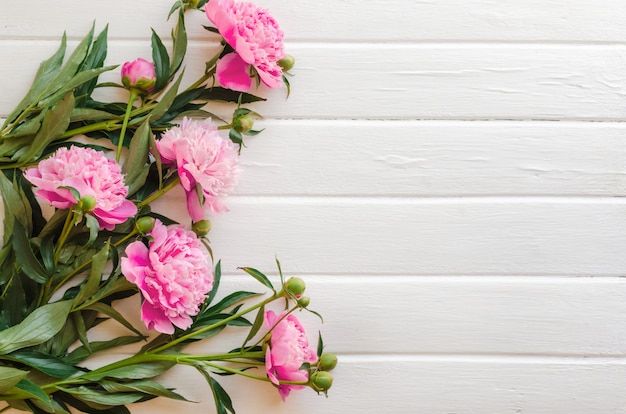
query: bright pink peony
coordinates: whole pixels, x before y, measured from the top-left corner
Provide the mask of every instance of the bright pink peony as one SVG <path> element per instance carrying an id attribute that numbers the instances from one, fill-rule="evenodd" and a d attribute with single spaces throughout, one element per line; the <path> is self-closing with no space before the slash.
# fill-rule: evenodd
<path id="1" fill-rule="evenodd" d="M 27 170 L 24 175 L 27 180 L 39 188 L 35 194 L 57 208 L 64 209 L 70 208 L 78 202 L 69 189 L 64 187 L 71 187 L 77 190 L 81 197 L 90 196 L 94 197 L 96 201 L 95 209 L 90 212 L 98 221 L 101 229 L 113 230 L 116 224 L 122 223 L 137 213 L 137 208 L 131 201 L 125 200 L 129 189 L 124 184 L 124 179 L 119 164 L 105 157 L 103 153 L 93 149 L 74 146 L 68 148 L 60 148 L 50 157 L 41 161 L 38 166 Z"/>
<path id="2" fill-rule="evenodd" d="M 188 329 L 192 323 L 192 316 L 196 315 L 207 294 L 212 289 L 213 275 L 209 267 L 210 257 L 195 234 L 179 225 L 166 227 L 157 219 L 153 228 L 149 233 L 152 239 L 147 248 L 140 240 L 128 245 L 125 251 L 127 257 L 121 259 L 122 272 L 129 281 L 137 285 L 144 299 L 141 312 L 141 317 L 147 328 L 168 334 L 174 333 L 174 325 L 182 329 Z"/>
<path id="3" fill-rule="evenodd" d="M 272 383 L 276 385 L 281 396 L 284 401 L 292 389 L 302 389 L 304 385 L 280 384 L 278 380 L 308 382 L 308 371 L 299 369 L 306 362 L 312 363 L 317 361 L 316 352 L 310 348 L 304 329 L 295 315 L 290 314 L 276 325 L 272 331 L 267 350 L 265 363 L 267 374 Z M 265 312 L 265 327 L 270 330 L 284 314 L 277 315 L 272 310 Z"/>
<path id="4" fill-rule="evenodd" d="M 235 90 L 244 92 L 250 89 L 252 82 L 250 75 L 250 66 L 254 67 L 262 80 L 269 88 L 282 87 L 282 70 L 278 63 L 285 55 L 283 43 L 284 34 L 268 11 L 248 2 L 236 2 L 232 0 L 211 0 L 205 7 L 207 16 L 227 42 L 236 52 L 225 55 L 218 63 L 216 74 L 218 80 L 222 86 Z"/>
<path id="5" fill-rule="evenodd" d="M 156 76 L 154 63 L 153 63 L 141 58 L 139 58 L 131 62 L 125 62 L 122 67 L 121 72 L 122 82 L 126 88 L 130 89 L 133 88 L 140 91 L 149 92 L 153 90 L 156 82 Z"/>
<path id="6" fill-rule="evenodd" d="M 218 134 L 217 127 L 208 119 L 201 121 L 194 121 L 190 119 L 184 118 L 181 125 L 166 131 L 157 143 L 157 148 L 165 164 L 175 163 L 177 168 L 180 179 L 187 196 L 187 205 L 188 211 L 193 221 L 201 221 L 204 217 L 204 210 L 207 209 L 214 213 L 227 211 L 226 207 L 219 198 L 226 195 L 234 188 L 239 174 L 237 146 L 228 139 L 223 138 Z M 198 186 L 200 191 L 195 190 Z"/>

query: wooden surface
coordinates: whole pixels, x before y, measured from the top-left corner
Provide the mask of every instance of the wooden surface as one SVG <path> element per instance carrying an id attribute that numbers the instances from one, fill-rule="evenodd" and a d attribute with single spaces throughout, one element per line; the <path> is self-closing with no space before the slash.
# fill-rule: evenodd
<path id="1" fill-rule="evenodd" d="M 286 272 L 306 277 L 313 307 L 326 316 L 323 326 L 310 316 L 303 316 L 313 333 L 322 328 L 328 349 L 338 352 L 341 362 L 328 400 L 311 392 L 294 393 L 284 405 L 272 388 L 228 377 L 224 384 L 234 398 L 238 414 L 274 413 L 505 414 L 583 414 L 626 413 L 626 207 L 626 134 L 626 4 L 621 0 L 369 0 L 300 1 L 260 0 L 256 3 L 269 7 L 287 33 L 287 50 L 297 58 L 292 96 L 285 102 L 282 91 L 264 92 L 271 101 L 254 107 L 264 115 L 265 133 L 250 140 L 242 156 L 245 168 L 237 193 L 225 201 L 232 211 L 213 218 L 212 245 L 225 266 L 225 289 L 256 287 L 235 269 L 249 264 L 273 274 L 273 256 L 278 255 Z M 7 114 L 26 90 L 39 62 L 54 50 L 64 29 L 74 45 L 95 19 L 98 29 L 110 22 L 110 64 L 150 55 L 149 26 L 166 36 L 170 26 L 163 20 L 172 2 L 162 0 L 54 1 L 34 0 L 28 3 L 8 2 L 0 7 L 0 117 Z M 202 379 L 182 368 L 164 379 L 198 404 L 161 401 L 138 404 L 133 413 L 215 412 Z M 199 73 L 215 42 L 200 26 L 204 18 L 199 12 L 190 22 L 189 80 Z M 206 346 L 221 349 L 238 336 L 235 331 Z M 179 211 L 180 197 L 175 194 L 160 208 Z"/>

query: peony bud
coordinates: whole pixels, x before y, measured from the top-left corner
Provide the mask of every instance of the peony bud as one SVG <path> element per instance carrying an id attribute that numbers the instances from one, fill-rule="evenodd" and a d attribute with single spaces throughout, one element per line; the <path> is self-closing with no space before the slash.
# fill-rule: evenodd
<path id="1" fill-rule="evenodd" d="M 305 308 L 310 304 L 310 298 L 307 296 L 300 296 L 302 297 L 298 298 L 297 302 L 300 307 Z"/>
<path id="2" fill-rule="evenodd" d="M 84 213 L 88 213 L 93 211 L 95 208 L 97 203 L 96 198 L 90 195 L 85 195 L 87 196 L 84 196 L 78 201 L 77 206 L 80 211 Z"/>
<path id="3" fill-rule="evenodd" d="M 312 374 L 310 379 L 311 387 L 315 390 L 319 392 L 326 391 L 332 387 L 333 378 L 331 374 L 325 371 L 317 371 Z"/>
<path id="4" fill-rule="evenodd" d="M 210 232 L 211 228 L 211 222 L 208 220 L 204 219 L 193 223 L 192 228 L 193 232 L 199 237 L 203 237 L 205 236 Z"/>
<path id="5" fill-rule="evenodd" d="M 320 356 L 319 361 L 319 369 L 322 371 L 329 371 L 333 370 L 336 366 L 338 362 L 338 359 L 336 355 L 331 353 L 325 353 Z"/>
<path id="6" fill-rule="evenodd" d="M 233 123 L 233 127 L 236 131 L 240 133 L 244 133 L 249 131 L 253 128 L 254 122 L 254 120 L 248 115 L 243 115 L 236 118 Z"/>
<path id="7" fill-rule="evenodd" d="M 292 277 L 285 282 L 285 290 L 291 295 L 298 298 L 303 294 L 306 288 L 305 282 L 301 278 Z"/>
<path id="8" fill-rule="evenodd" d="M 121 70 L 122 84 L 128 89 L 134 89 L 138 94 L 143 94 L 153 91 L 156 81 L 156 76 L 154 63 L 148 61 L 141 58 L 139 58 L 131 62 L 124 63 Z"/>
<path id="9" fill-rule="evenodd" d="M 286 54 L 285 57 L 277 62 L 280 67 L 286 72 L 292 69 L 295 64 L 295 59 L 292 55 Z"/>
<path id="10" fill-rule="evenodd" d="M 141 234 L 145 234 L 149 232 L 153 229 L 155 223 L 155 219 L 151 217 L 147 216 L 143 216 L 136 221 L 135 226 L 136 230 Z"/>

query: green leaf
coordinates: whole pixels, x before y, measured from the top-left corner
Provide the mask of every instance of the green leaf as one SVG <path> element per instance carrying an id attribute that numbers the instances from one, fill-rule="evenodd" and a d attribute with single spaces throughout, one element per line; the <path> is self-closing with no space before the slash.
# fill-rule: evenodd
<path id="1" fill-rule="evenodd" d="M 236 131 L 233 127 L 229 131 L 229 138 L 233 143 L 237 144 L 241 147 L 243 143 L 243 136 L 240 132 Z"/>
<path id="2" fill-rule="evenodd" d="M 86 226 L 89 230 L 89 238 L 85 246 L 91 246 L 96 239 L 99 233 L 99 223 L 97 219 L 93 216 L 88 213 L 85 217 L 85 222 Z"/>
<path id="3" fill-rule="evenodd" d="M 157 382 L 147 380 L 129 381 L 131 382 L 120 383 L 104 380 L 99 383 L 108 392 L 114 393 L 127 392 L 138 392 L 155 396 L 168 398 L 183 401 L 189 401 L 179 394 L 173 392 Z"/>
<path id="4" fill-rule="evenodd" d="M 108 305 L 100 302 L 96 302 L 98 303 L 91 304 L 88 309 L 97 311 L 108 316 L 112 318 L 130 330 L 134 333 L 140 336 L 143 334 L 139 331 L 118 312 L 115 309 Z"/>
<path id="5" fill-rule="evenodd" d="M 266 275 L 256 269 L 248 267 L 242 267 L 238 268 L 244 271 L 266 286 L 274 291 L 275 291 L 273 286 L 271 282 L 267 277 Z"/>
<path id="6" fill-rule="evenodd" d="M 25 378 L 19 382 L 14 386 L 23 392 L 36 399 L 43 402 L 48 409 L 52 409 L 52 405 L 51 401 L 49 397 L 43 389 L 36 384 Z M 45 410 L 48 412 L 53 412 L 49 411 Z"/>
<path id="7" fill-rule="evenodd" d="M 81 412 L 92 414 L 131 414 L 129 410 L 124 405 L 116 406 L 104 406 L 97 404 L 98 408 L 94 408 L 95 403 L 91 403 L 87 404 L 79 399 L 75 398 L 70 394 L 60 392 L 55 394 L 56 399 L 74 407 Z"/>
<path id="8" fill-rule="evenodd" d="M 202 314 L 205 315 L 209 315 L 219 313 L 231 306 L 248 298 L 259 295 L 259 293 L 244 291 L 238 291 L 228 295 L 221 300 L 215 305 L 205 310 Z"/>
<path id="9" fill-rule="evenodd" d="M 87 336 L 87 327 L 83 318 L 82 312 L 73 312 L 71 315 L 73 320 L 77 335 L 79 340 L 87 350 L 91 352 L 90 342 Z"/>
<path id="10" fill-rule="evenodd" d="M 176 364 L 174 361 L 159 361 L 153 362 L 140 363 L 107 371 L 101 371 L 99 372 L 93 371 L 82 376 L 84 378 L 93 381 L 98 381 L 104 378 L 131 379 L 141 379 L 152 378 L 163 373 Z"/>
<path id="11" fill-rule="evenodd" d="M 215 401 L 218 414 L 226 414 L 229 412 L 235 414 L 235 410 L 233 408 L 231 399 L 227 393 L 219 383 L 214 379 L 207 374 L 206 375 L 206 379 L 209 384 L 214 396 Z"/>
<path id="12" fill-rule="evenodd" d="M 90 51 L 83 64 L 82 71 L 102 67 L 107 55 L 107 46 L 108 24 L 94 41 Z M 75 95 L 80 102 L 84 102 L 89 97 L 90 97 L 97 83 L 97 77 L 85 83 L 76 89 Z"/>
<path id="13" fill-rule="evenodd" d="M 95 109 L 87 108 L 74 108 L 72 111 L 70 120 L 72 123 L 77 122 L 85 121 L 106 120 L 120 119 L 121 117 L 117 115 L 104 111 Z"/>
<path id="14" fill-rule="evenodd" d="M 50 275 L 34 254 L 30 244 L 30 241 L 27 235 L 26 230 L 19 220 L 14 221 L 14 228 L 12 242 L 17 261 L 20 265 L 24 274 L 34 281 L 41 284 L 45 283 L 49 280 Z"/>
<path id="15" fill-rule="evenodd" d="M 160 91 L 167 85 L 170 74 L 170 59 L 167 50 L 156 32 L 152 29 L 152 56 L 155 67 L 156 79 L 156 83 L 154 88 L 154 92 Z"/>
<path id="16" fill-rule="evenodd" d="M 79 372 L 79 369 L 73 366 L 68 364 L 56 356 L 44 353 L 32 351 L 20 351 L 10 354 L 10 358 L 17 361 L 34 368 L 46 374 L 56 378 L 66 378 Z M 3 376 L 0 372 L 0 378 Z"/>
<path id="17" fill-rule="evenodd" d="M 169 73 L 169 78 L 172 78 L 179 69 L 184 59 L 187 48 L 187 36 L 185 28 L 184 11 L 181 9 L 176 27 L 172 32 L 173 46 L 173 55 Z"/>
<path id="18" fill-rule="evenodd" d="M 253 324 L 247 337 L 246 338 L 242 347 L 243 349 L 248 342 L 250 340 L 255 336 L 260 329 L 263 324 L 265 315 L 265 305 L 262 305 L 260 309 L 258 311 Z"/>
<path id="19" fill-rule="evenodd" d="M 281 286 L 284 285 L 285 279 L 284 281 L 284 276 L 282 270 L 281 265 L 277 257 L 275 257 L 275 261 L 279 272 L 281 282 Z"/>
<path id="20" fill-rule="evenodd" d="M 20 323 L 4 330 L 0 332 L 0 355 L 4 355 L 19 349 L 43 343 L 52 338 L 63 326 L 71 309 L 72 305 L 72 301 L 61 301 L 39 307 L 35 310 Z"/>
<path id="21" fill-rule="evenodd" d="M 5 122 L 5 126 L 14 121 L 25 108 L 34 103 L 36 103 L 36 99 L 41 95 L 44 90 L 50 86 L 51 82 L 58 74 L 60 70 L 66 50 L 67 39 L 64 32 L 60 46 L 53 56 L 41 63 L 32 85 L 24 98 L 8 116 Z"/>
<path id="22" fill-rule="evenodd" d="M 70 92 L 74 94 L 74 90 L 82 85 L 86 84 L 86 83 L 96 79 L 101 74 L 117 68 L 117 65 L 87 70 L 78 73 L 67 82 L 56 92 L 41 102 L 41 105 L 53 105 L 61 99 L 66 94 Z"/>
<path id="23" fill-rule="evenodd" d="M 7 177 L 3 170 L 0 174 L 0 190 L 2 194 L 3 202 L 5 207 L 4 222 L 4 244 L 6 245 L 13 231 L 14 226 L 13 225 L 14 221 L 19 221 L 23 226 L 21 227 L 28 229 L 32 228 L 31 217 L 25 212 L 27 211 L 19 191 Z"/>
<path id="24" fill-rule="evenodd" d="M 92 297 L 98 290 L 99 285 L 101 281 L 101 277 L 108 260 L 110 248 L 109 242 L 107 242 L 103 248 L 93 257 L 93 259 L 89 275 L 81 285 L 79 292 L 74 300 L 75 306 L 78 306 L 88 299 Z"/>
<path id="25" fill-rule="evenodd" d="M 221 279 L 221 260 L 219 260 L 215 266 L 213 283 L 212 288 L 204 303 L 205 307 L 212 303 L 218 291 Z"/>
<path id="26" fill-rule="evenodd" d="M 22 165 L 29 163 L 37 159 L 42 153 L 48 144 L 52 142 L 64 133 L 69 125 L 71 113 L 75 103 L 73 93 L 68 93 L 56 106 L 45 114 L 42 125 L 32 143 L 24 153 L 19 158 L 19 163 Z"/>
<path id="27" fill-rule="evenodd" d="M 24 371 L 16 368 L 6 367 L 0 366 L 0 393 L 4 393 L 10 389 L 18 383 L 28 375 L 29 371 Z"/>
<path id="28" fill-rule="evenodd" d="M 144 185 L 149 172 L 148 158 L 150 147 L 150 141 L 152 134 L 150 127 L 149 119 L 146 119 L 136 131 L 131 140 L 129 148 L 129 153 L 122 167 L 122 171 L 125 175 L 125 183 L 129 188 L 128 193 L 132 195 Z"/>
<path id="29" fill-rule="evenodd" d="M 62 391 L 73 395 L 74 397 L 86 402 L 91 402 L 107 406 L 113 406 L 131 404 L 142 399 L 143 395 L 139 393 L 116 393 L 100 392 L 84 386 L 80 386 L 75 388 L 61 388 Z"/>
<path id="30" fill-rule="evenodd" d="M 84 347 L 79 347 L 73 351 L 63 359 L 69 364 L 77 364 L 79 363 L 91 355 L 96 353 L 138 342 L 145 338 L 142 336 L 121 336 L 108 341 L 95 341 L 90 343 L 90 345 L 92 352 Z"/>
<path id="31" fill-rule="evenodd" d="M 175 83 L 170 87 L 161 100 L 157 104 L 151 112 L 149 116 L 151 121 L 156 121 L 166 114 L 169 109 L 172 105 L 176 97 L 181 82 L 184 74 L 184 70 Z"/>
<path id="32" fill-rule="evenodd" d="M 324 346 L 322 336 L 320 331 L 318 335 L 317 354 L 318 358 L 322 355 Z"/>
<path id="33" fill-rule="evenodd" d="M 208 101 L 221 101 L 237 103 L 240 101 L 241 104 L 245 104 L 250 103 L 261 101 L 266 101 L 266 99 L 247 93 L 243 93 L 220 87 L 213 87 L 205 90 L 201 96 L 201 99 Z"/>

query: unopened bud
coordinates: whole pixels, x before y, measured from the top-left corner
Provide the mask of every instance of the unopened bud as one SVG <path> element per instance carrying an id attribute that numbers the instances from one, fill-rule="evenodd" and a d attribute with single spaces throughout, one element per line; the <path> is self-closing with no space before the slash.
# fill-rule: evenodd
<path id="1" fill-rule="evenodd" d="M 329 372 L 323 371 L 317 371 L 312 374 L 310 379 L 311 387 L 318 392 L 325 391 L 331 388 L 333 381 L 333 377 Z"/>
<path id="2" fill-rule="evenodd" d="M 302 297 L 298 298 L 297 302 L 300 307 L 305 308 L 310 304 L 310 298 L 307 296 L 300 296 Z"/>
<path id="3" fill-rule="evenodd" d="M 290 70 L 294 67 L 295 63 L 295 58 L 288 54 L 285 57 L 277 62 L 280 67 L 286 72 Z"/>
<path id="4" fill-rule="evenodd" d="M 88 213 L 94 210 L 96 206 L 96 202 L 97 202 L 95 197 L 88 195 L 86 195 L 81 198 L 78 202 L 77 206 L 80 211 L 84 213 Z"/>
<path id="5" fill-rule="evenodd" d="M 336 355 L 331 353 L 325 353 L 320 356 L 319 361 L 319 369 L 322 371 L 329 371 L 333 370 L 336 366 L 338 362 L 338 359 Z"/>
<path id="6" fill-rule="evenodd" d="M 205 236 L 210 232 L 211 228 L 211 222 L 208 220 L 204 219 L 193 223 L 192 228 L 193 232 L 199 237 L 203 237 Z"/>
<path id="7" fill-rule="evenodd" d="M 136 230 L 140 233 L 142 234 L 146 234 L 152 230 L 154 226 L 155 222 L 155 219 L 151 217 L 147 216 L 143 216 L 136 221 L 135 226 Z"/>
<path id="8" fill-rule="evenodd" d="M 242 115 L 235 119 L 233 123 L 233 127 L 236 131 L 240 133 L 244 133 L 249 131 L 253 128 L 254 122 L 254 120 L 248 115 Z"/>
<path id="9" fill-rule="evenodd" d="M 154 63 L 153 63 L 141 58 L 139 58 L 131 62 L 124 63 L 121 70 L 121 77 L 122 83 L 127 89 L 132 90 L 139 94 L 145 94 L 151 92 L 154 88 L 156 81 L 156 76 Z"/>
<path id="10" fill-rule="evenodd" d="M 296 277 L 292 277 L 285 282 L 285 290 L 291 295 L 298 298 L 303 294 L 306 288 L 305 282 L 301 279 Z"/>

